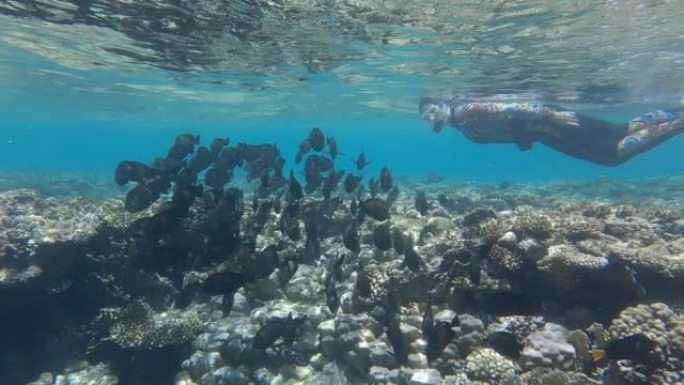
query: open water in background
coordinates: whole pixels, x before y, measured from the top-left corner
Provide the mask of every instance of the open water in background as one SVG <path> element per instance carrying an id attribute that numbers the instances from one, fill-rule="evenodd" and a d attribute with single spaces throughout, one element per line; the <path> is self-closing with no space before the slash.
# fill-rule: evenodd
<path id="1" fill-rule="evenodd" d="M 385 164 L 397 175 L 420 179 L 433 172 L 458 181 L 542 181 L 563 179 L 638 178 L 682 173 L 683 136 L 674 139 L 616 169 L 592 165 L 536 145 L 533 151 L 522 153 L 513 145 L 476 145 L 452 129 L 435 136 L 417 114 L 419 96 L 435 91 L 528 101 L 549 102 L 616 122 L 656 109 L 680 106 L 684 88 L 684 47 L 681 15 L 684 9 L 675 1 L 556 2 L 552 1 L 444 1 L 360 2 L 282 1 L 160 1 L 148 2 L 60 1 L 0 2 L 0 112 L 0 170 L 110 173 L 120 159 L 136 159 L 146 162 L 164 152 L 178 132 L 197 132 L 207 139 L 226 135 L 233 141 L 276 142 L 284 154 L 295 154 L 298 141 L 315 125 L 337 138 L 341 152 L 353 158 L 363 149 L 373 164 L 366 171 L 374 174 Z"/>

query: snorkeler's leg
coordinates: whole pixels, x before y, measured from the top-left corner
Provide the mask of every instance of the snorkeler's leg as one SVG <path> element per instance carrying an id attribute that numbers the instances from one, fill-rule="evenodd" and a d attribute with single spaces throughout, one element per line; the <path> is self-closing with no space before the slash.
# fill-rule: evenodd
<path id="1" fill-rule="evenodd" d="M 577 124 L 572 125 L 564 124 L 547 124 L 536 130 L 536 140 L 564 154 L 602 165 L 614 165 L 617 161 L 616 142 L 627 134 L 627 124 L 616 124 L 592 117 L 576 114 Z"/>
<path id="2" fill-rule="evenodd" d="M 684 113 L 678 111 L 676 112 L 661 110 L 645 114 L 633 119 L 629 122 L 626 136 L 620 139 L 617 144 L 617 150 L 620 163 L 625 161 L 640 153 L 648 150 L 676 135 L 684 131 Z"/>

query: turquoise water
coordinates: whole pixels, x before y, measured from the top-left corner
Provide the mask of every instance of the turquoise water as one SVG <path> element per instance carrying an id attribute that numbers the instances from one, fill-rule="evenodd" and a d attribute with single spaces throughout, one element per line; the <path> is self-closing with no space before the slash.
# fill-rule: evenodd
<path id="1" fill-rule="evenodd" d="M 479 4 L 432 1 L 377 4 L 369 9 L 362 3 L 333 5 L 326 20 L 326 5 L 315 1 L 271 4 L 294 13 L 279 13 L 256 2 L 189 2 L 177 10 L 162 1 L 155 7 L 138 9 L 136 3 L 73 2 L 73 7 L 47 2 L 32 6 L 9 2 L 3 5 L 0 74 L 3 124 L 0 141 L 0 169 L 108 173 L 121 158 L 147 161 L 167 146 L 178 132 L 196 132 L 206 137 L 228 136 L 237 141 L 275 141 L 285 154 L 295 154 L 298 141 L 314 126 L 322 127 L 326 134 L 337 136 L 343 153 L 354 156 L 363 149 L 374 162 L 372 171 L 389 164 L 396 174 L 418 178 L 431 171 L 458 180 L 491 181 L 536 181 L 554 179 L 584 179 L 597 177 L 636 178 L 682 173 L 678 156 L 684 138 L 676 138 L 618 168 L 597 167 L 536 145 L 534 151 L 521 153 L 512 145 L 476 145 L 453 130 L 434 136 L 416 112 L 420 96 L 439 89 L 457 95 L 496 95 L 520 101 L 547 102 L 619 123 L 655 109 L 679 107 L 684 87 L 680 78 L 683 48 L 674 15 L 681 11 L 672 2 L 649 6 L 641 2 L 564 4 L 556 8 L 544 1 Z M 239 45 L 219 23 L 231 23 L 242 20 L 252 32 Z M 206 13 L 216 18 L 216 25 L 190 24 Z M 380 23 L 384 14 L 403 16 Z M 136 23 L 147 25 L 147 35 L 135 27 Z M 125 23 L 116 18 L 117 13 L 128 15 Z M 586 27 L 594 25 L 600 34 Z"/>
<path id="2" fill-rule="evenodd" d="M 573 158 L 536 142 L 532 150 L 521 152 L 515 144 L 477 144 L 450 126 L 437 135 L 418 113 L 419 102 L 424 95 L 448 95 L 464 100 L 550 104 L 613 123 L 624 123 L 646 112 L 684 107 L 684 8 L 680 1 L 412 0 L 0 0 L 0 326 L 8 313 L 10 327 L 0 327 L 0 383 L 61 384 L 67 372 L 79 378 L 72 383 L 117 384 L 157 384 L 199 385 L 272 383 L 415 384 L 428 366 L 437 377 L 430 385 L 485 383 L 508 385 L 528 383 L 609 384 L 683 383 L 684 203 L 684 135 L 678 135 L 615 168 Z M 315 126 L 336 139 L 340 150 L 334 168 L 363 176 L 363 187 L 387 165 L 399 189 L 386 188 L 376 196 L 363 188 L 339 189 L 325 200 L 316 192 L 298 196 L 293 179 L 278 187 L 262 179 L 248 187 L 240 177 L 219 188 L 203 178 L 210 172 L 170 166 L 147 168 L 155 157 L 165 156 L 178 134 L 198 134 L 204 146 L 215 138 L 230 138 L 230 145 L 274 143 L 286 161 L 283 175 L 304 182 L 303 167 L 292 162 L 299 146 Z M 547 328 L 566 348 L 547 364 L 519 359 L 523 343 Z M 641 345 L 624 348 L 641 357 L 622 359 L 614 349 L 602 362 L 586 356 L 637 337 L 653 345 L 644 353 Z M 442 361 L 428 361 L 430 341 L 444 337 L 450 346 Z M 415 328 L 410 347 L 413 363 L 400 362 L 403 329 Z M 129 165 L 126 186 L 114 185 L 114 171 L 123 159 L 145 163 Z M 453 339 L 457 320 L 480 336 Z M 351 161 L 363 151 L 371 164 L 359 172 Z M 286 340 L 290 327 L 301 328 L 296 349 Z M 272 329 L 280 333 L 262 349 L 256 342 Z M 503 365 L 502 373 L 480 374 L 491 361 Z M 278 162 L 261 153 L 247 162 Z M 372 360 L 367 346 L 386 346 Z M 488 330 L 499 321 L 512 330 Z M 569 377 L 557 377 L 557 361 Z M 379 378 L 392 370 L 392 380 Z"/>

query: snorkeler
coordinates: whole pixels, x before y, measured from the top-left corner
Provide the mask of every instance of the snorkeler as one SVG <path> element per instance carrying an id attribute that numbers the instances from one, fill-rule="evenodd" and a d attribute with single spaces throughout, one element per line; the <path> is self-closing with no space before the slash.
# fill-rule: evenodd
<path id="1" fill-rule="evenodd" d="M 664 111 L 660 110 L 642 115 L 626 123 L 613 123 L 586 116 L 570 111 L 534 103 L 474 103 L 458 104 L 452 99 L 440 99 L 425 97 L 421 100 L 419 109 L 422 119 L 432 124 L 435 132 L 440 132 L 445 124 L 458 128 L 467 137 L 476 143 L 515 143 L 523 151 L 531 149 L 534 142 L 540 142 L 556 150 L 577 158 L 604 165 L 613 166 L 618 165 L 643 152 L 684 131 L 684 111 Z"/>

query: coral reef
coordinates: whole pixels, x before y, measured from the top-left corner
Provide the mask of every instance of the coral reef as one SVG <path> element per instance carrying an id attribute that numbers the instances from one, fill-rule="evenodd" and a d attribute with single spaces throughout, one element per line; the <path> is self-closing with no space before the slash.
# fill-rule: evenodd
<path id="1" fill-rule="evenodd" d="M 190 385 L 267 383 L 406 384 L 614 384 L 681 383 L 684 348 L 684 316 L 678 306 L 684 301 L 684 227 L 677 201 L 632 202 L 629 194 L 642 198 L 634 188 L 617 200 L 588 200 L 589 187 L 570 184 L 563 190 L 557 185 L 496 187 L 487 185 L 402 182 L 401 194 L 392 205 L 386 205 L 387 191 L 368 199 L 358 186 L 350 192 L 332 190 L 328 199 L 318 195 L 329 175 L 317 168 L 307 176 L 308 187 L 299 185 L 294 176 L 282 177 L 277 154 L 272 146 L 224 145 L 224 161 L 252 176 L 254 180 L 206 187 L 206 174 L 182 171 L 199 152 L 180 142 L 189 160 L 175 170 L 130 176 L 139 180 L 127 199 L 142 199 L 127 212 L 122 199 L 49 198 L 25 189 L 0 193 L 0 244 L 0 308 L 15 332 L 4 330 L 0 364 L 7 365 L 16 357 L 29 357 L 29 350 L 44 352 L 20 379 L 0 376 L 4 383 L 86 383 L 98 372 L 105 384 L 170 383 Z M 595 361 L 592 354 L 636 333 L 654 341 L 653 360 L 607 359 Z M 424 216 L 414 206 L 417 193 L 424 191 Z M 165 190 L 145 178 L 170 177 Z M 156 200 L 139 192 L 146 188 L 160 189 Z M 211 170 L 218 158 L 198 159 Z M 242 166 L 231 156 L 244 156 Z M 24 344 L 26 335 L 38 336 Z M 33 319 L 40 312 L 49 316 Z"/>

